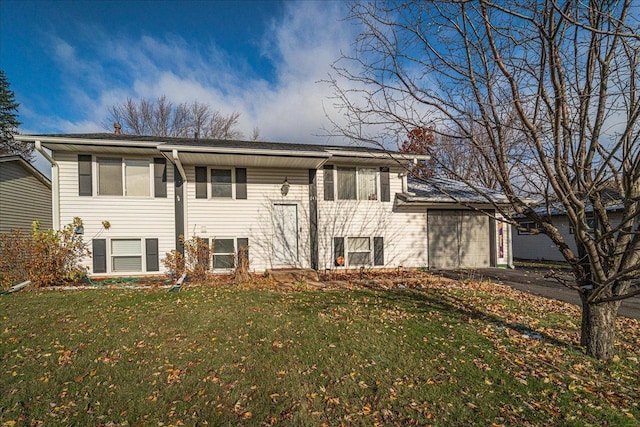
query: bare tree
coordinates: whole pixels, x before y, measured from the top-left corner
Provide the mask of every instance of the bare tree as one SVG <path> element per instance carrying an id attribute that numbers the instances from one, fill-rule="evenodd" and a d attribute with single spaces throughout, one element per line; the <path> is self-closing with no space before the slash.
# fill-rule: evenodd
<path id="1" fill-rule="evenodd" d="M 481 0 L 430 2 L 417 1 L 352 3 L 349 18 L 362 26 L 355 55 L 341 58 L 334 66 L 335 101 L 346 119 L 346 126 L 335 121 L 337 133 L 365 143 L 381 145 L 406 129 L 434 125 L 439 135 L 459 140 L 472 150 L 510 201 L 512 210 L 534 222 L 552 240 L 572 268 L 574 280 L 562 283 L 579 293 L 582 303 L 581 342 L 588 354 L 603 360 L 613 357 L 615 321 L 621 300 L 639 294 L 640 248 L 639 216 L 640 208 L 640 94 L 638 90 L 640 66 L 640 32 L 637 6 L 630 0 L 591 0 L 587 2 L 552 0 L 508 2 Z M 532 194 L 548 210 L 553 202 L 565 211 L 573 228 L 578 251 L 572 251 L 548 215 L 540 212 L 531 200 Z M 611 183 L 615 186 L 622 217 L 619 223 L 610 217 Z M 595 226 L 589 227 L 588 215 L 593 211 Z M 465 179 L 458 171 L 454 176 Z"/>
<path id="2" fill-rule="evenodd" d="M 243 134 L 238 128 L 238 122 L 240 114 L 236 112 L 226 115 L 214 110 L 207 104 L 196 101 L 189 103 L 174 104 L 164 95 L 155 100 L 145 98 L 135 101 L 129 98 L 122 104 L 112 106 L 104 126 L 109 130 L 114 122 L 121 123 L 123 133 L 134 135 L 147 135 L 177 137 L 194 137 L 216 139 L 243 139 Z M 257 140 L 259 136 L 258 130 L 254 127 L 253 140 Z"/>

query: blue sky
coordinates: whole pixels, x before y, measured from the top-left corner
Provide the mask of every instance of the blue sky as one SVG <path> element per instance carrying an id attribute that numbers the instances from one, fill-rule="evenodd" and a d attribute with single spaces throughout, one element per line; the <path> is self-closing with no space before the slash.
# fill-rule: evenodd
<path id="1" fill-rule="evenodd" d="M 258 126 L 262 140 L 320 143 L 340 143 L 323 136 L 323 127 L 330 127 L 324 112 L 331 109 L 330 88 L 319 80 L 327 78 L 332 63 L 344 52 L 350 51 L 355 35 L 354 26 L 342 20 L 347 12 L 342 2 L 334 1 L 150 1 L 58 0 L 54 1 L 0 0 L 0 66 L 5 72 L 18 101 L 22 133 L 75 133 L 108 131 L 103 127 L 110 106 L 123 102 L 128 98 L 155 98 L 164 94 L 175 103 L 196 100 L 207 103 L 224 114 L 239 111 L 241 130 L 249 137 L 254 126 Z"/>

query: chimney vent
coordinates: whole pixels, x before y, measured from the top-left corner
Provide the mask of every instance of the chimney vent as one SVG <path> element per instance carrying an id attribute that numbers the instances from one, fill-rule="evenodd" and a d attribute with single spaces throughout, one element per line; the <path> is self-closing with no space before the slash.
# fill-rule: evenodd
<path id="1" fill-rule="evenodd" d="M 113 127 L 114 125 L 114 134 L 117 135 L 121 135 L 121 130 L 122 126 L 117 122 L 114 122 Z"/>

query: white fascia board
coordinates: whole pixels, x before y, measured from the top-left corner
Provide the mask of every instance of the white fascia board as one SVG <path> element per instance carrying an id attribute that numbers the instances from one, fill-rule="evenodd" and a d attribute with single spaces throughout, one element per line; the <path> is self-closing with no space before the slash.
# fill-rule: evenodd
<path id="1" fill-rule="evenodd" d="M 366 158 L 387 159 L 391 159 L 399 161 L 430 160 L 432 156 L 410 153 L 388 152 L 371 152 L 353 151 L 341 150 L 327 149 L 326 151 L 335 157 L 353 157 Z"/>
<path id="2" fill-rule="evenodd" d="M 189 153 L 189 152 L 196 153 L 229 154 L 252 155 L 278 156 L 283 157 L 300 157 L 329 158 L 333 156 L 327 152 L 317 151 L 276 150 L 268 149 L 253 149 L 233 147 L 199 147 L 180 145 L 172 145 L 164 144 L 157 147 L 160 151 L 169 151 L 178 150 L 178 152 Z"/>
<path id="3" fill-rule="evenodd" d="M 159 144 L 157 141 L 147 141 L 125 140 L 121 139 L 113 140 L 103 139 L 77 138 L 57 137 L 30 135 L 15 135 L 13 139 L 24 142 L 31 142 L 40 141 L 44 144 L 48 143 L 53 144 L 64 144 L 85 145 L 108 146 L 126 146 L 150 148 L 157 148 Z"/>

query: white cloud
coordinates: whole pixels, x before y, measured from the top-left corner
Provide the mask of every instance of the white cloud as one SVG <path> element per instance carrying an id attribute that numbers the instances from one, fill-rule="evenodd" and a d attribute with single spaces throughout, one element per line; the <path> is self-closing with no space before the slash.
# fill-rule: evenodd
<path id="1" fill-rule="evenodd" d="M 175 102 L 196 100 L 209 103 L 213 108 L 227 114 L 234 111 L 241 112 L 242 131 L 249 136 L 254 126 L 259 127 L 263 139 L 276 141 L 327 142 L 327 138 L 318 136 L 328 124 L 323 108 L 331 94 L 329 86 L 318 81 L 327 78 L 331 65 L 340 55 L 341 51 L 349 51 L 354 36 L 352 26 L 342 20 L 345 12 L 340 2 L 286 2 L 284 15 L 273 20 L 263 37 L 264 42 L 257 53 L 272 61 L 276 78 L 268 80 L 249 68 L 249 61 L 217 46 L 199 46 L 195 48 L 179 37 L 153 37 L 146 35 L 133 40 L 107 33 L 95 28 L 87 28 L 77 37 L 85 39 L 77 43 L 89 44 L 90 49 L 81 49 L 68 40 L 52 39 L 56 61 L 62 73 L 70 103 L 74 103 L 82 113 L 75 119 L 55 119 L 55 124 L 45 120 L 42 124 L 52 126 L 41 131 L 86 132 L 101 130 L 110 106 L 123 102 L 126 98 L 157 97 L 164 95 Z"/>

